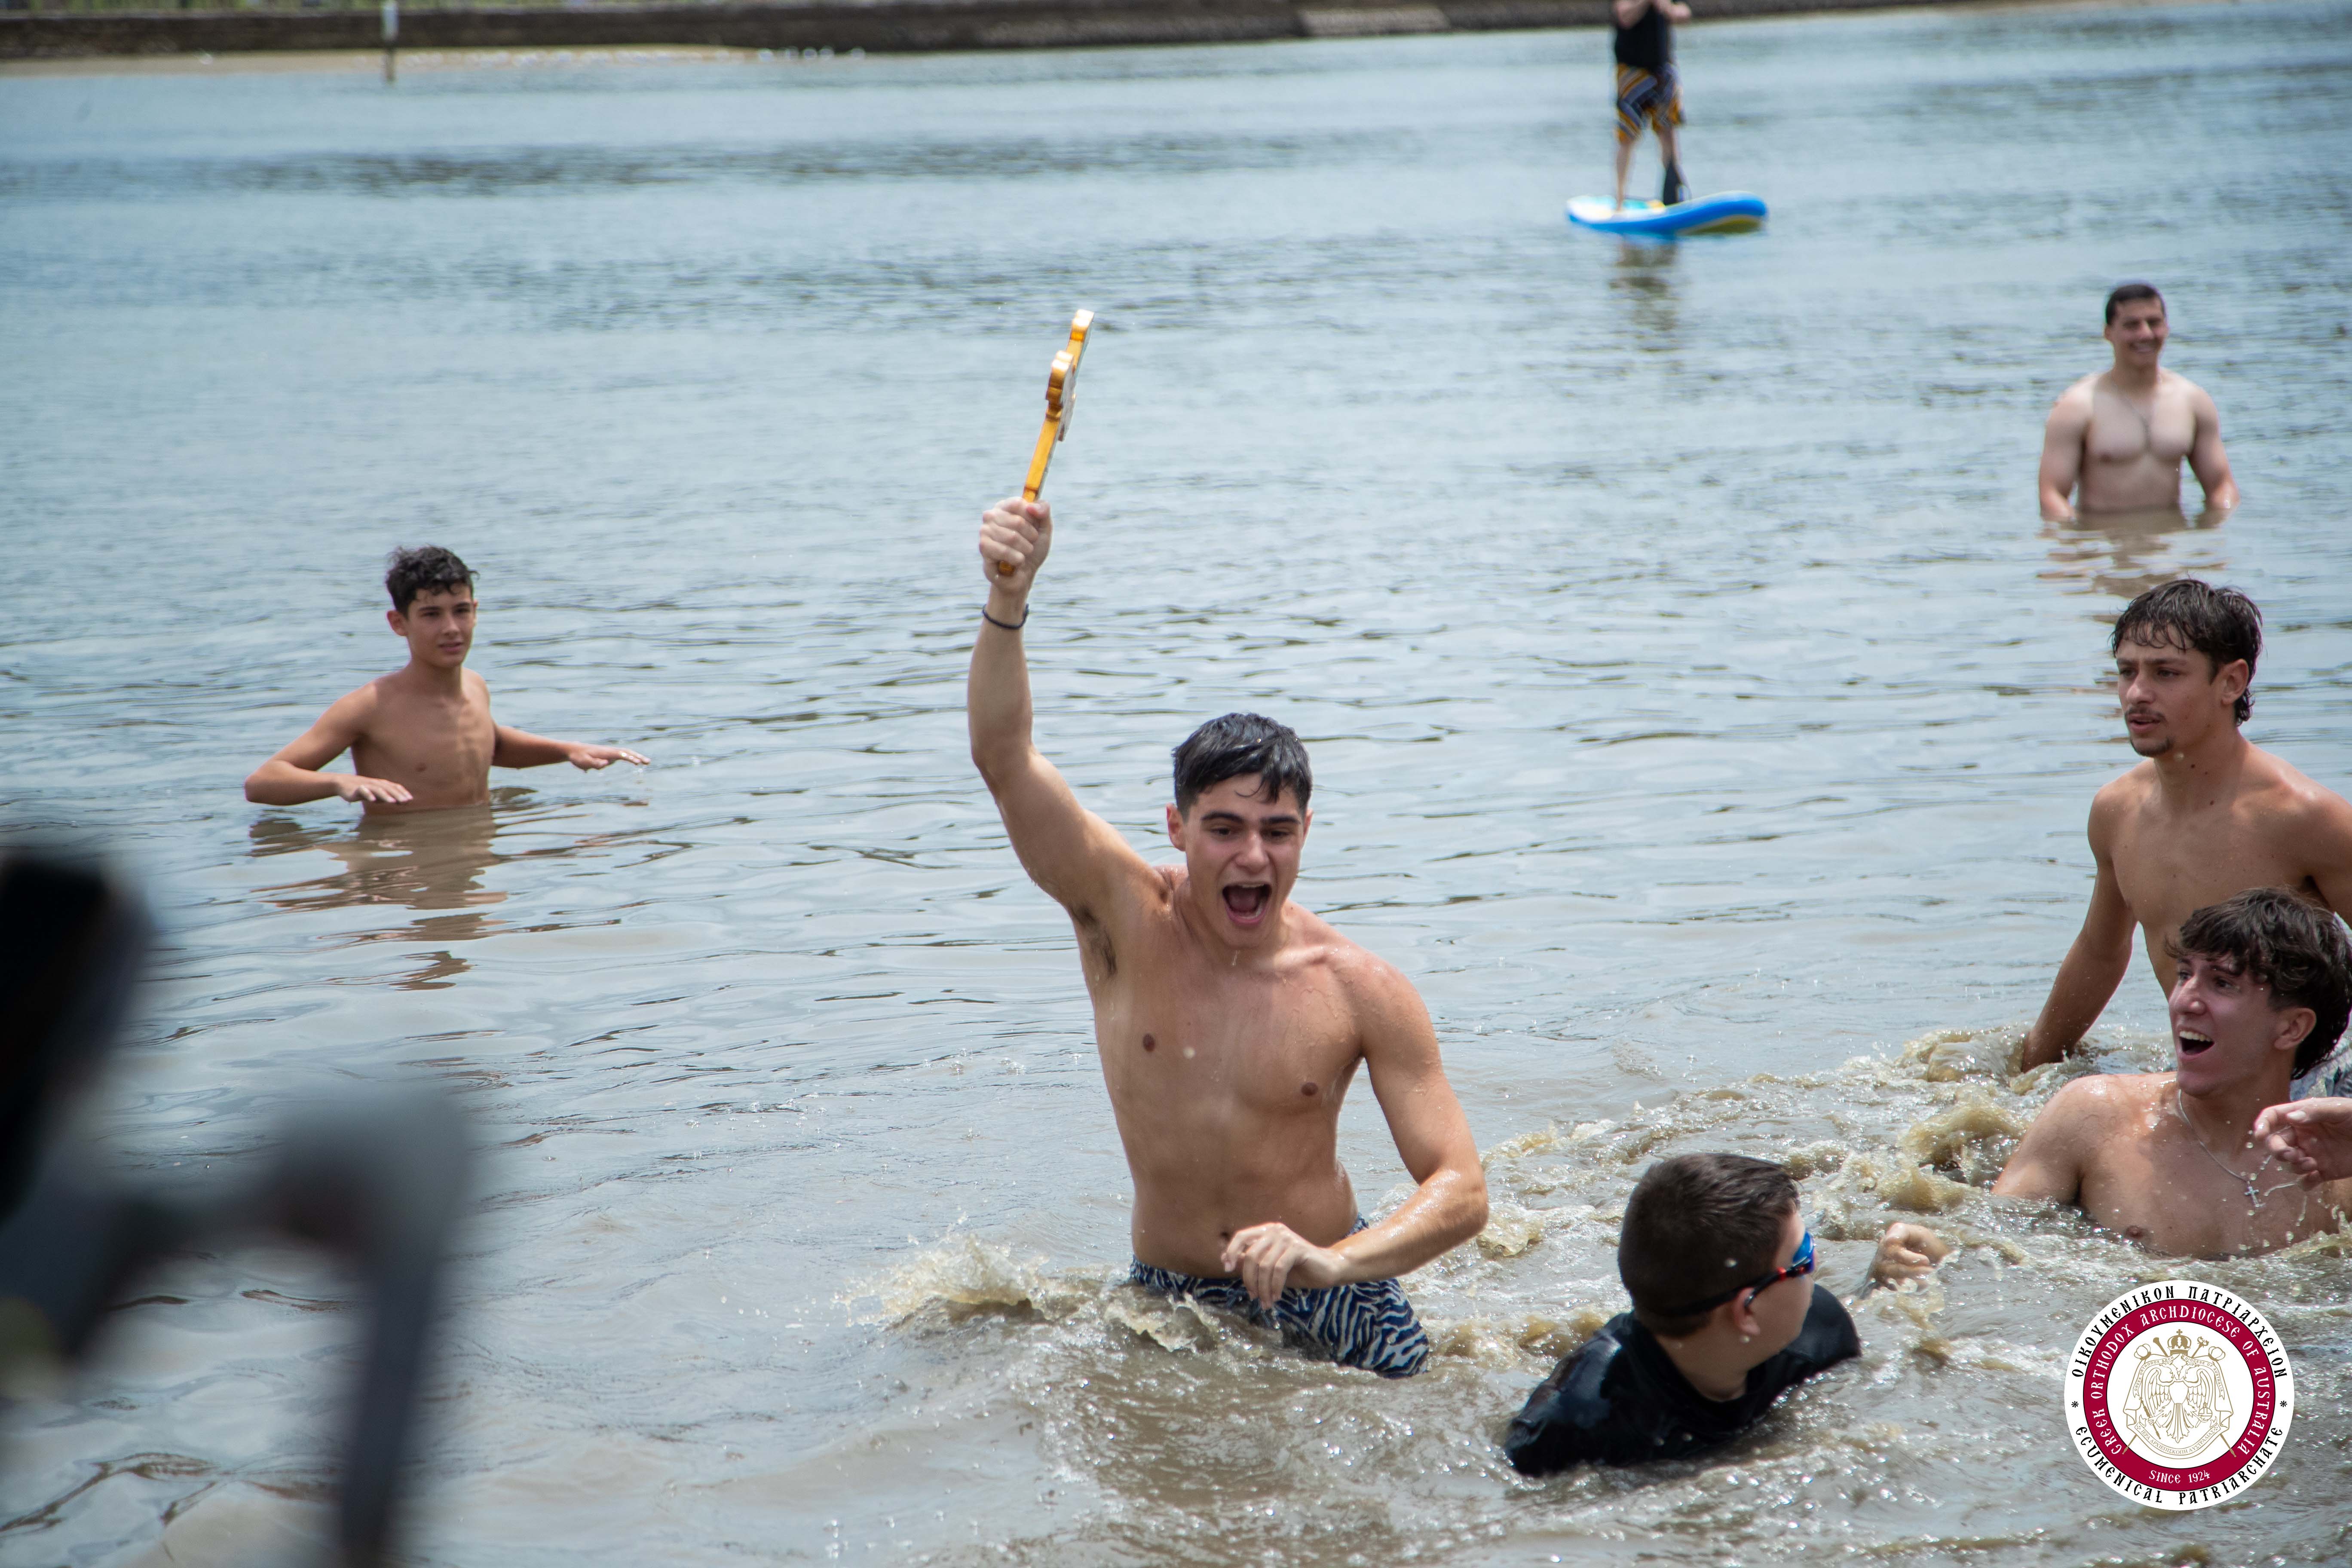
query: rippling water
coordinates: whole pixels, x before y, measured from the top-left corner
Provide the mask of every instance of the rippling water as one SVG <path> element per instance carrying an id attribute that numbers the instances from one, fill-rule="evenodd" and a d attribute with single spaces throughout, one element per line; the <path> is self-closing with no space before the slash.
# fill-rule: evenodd
<path id="1" fill-rule="evenodd" d="M 2055 1393 L 2060 1358 L 2097 1305 L 2168 1266 L 2060 1217 L 1995 1210 L 1979 1188 L 2053 1082 L 2003 1070 L 2088 893 L 2087 798 L 2128 759 L 2100 683 L 2105 624 L 2128 593 L 2187 569 L 2247 586 L 2271 616 L 2253 735 L 2328 784 L 2347 781 L 2352 279 L 2352 8 L 2336 4 L 1912 13 L 1690 28 L 1683 41 L 1694 184 L 1768 195 L 1765 234 L 1654 250 L 1568 232 L 1559 204 L 1607 181 L 1606 38 L 1592 32 L 980 58 L 412 68 L 388 94 L 365 63 L 281 72 L 0 79 L 0 691 L 7 820 L 103 838 L 148 878 L 170 933 L 145 1022 L 110 1092 L 117 1156 L 160 1176 L 221 1163 L 318 1084 L 431 1075 L 460 1090 L 489 1150 L 433 1418 L 415 1554 L 425 1563 L 1596 1562 L 2339 1562 L 2352 1538 L 2345 1243 L 2195 1270 L 2258 1301 L 2288 1338 L 2305 1397 L 2282 1461 L 2244 1500 L 2185 1517 L 2121 1503 L 2067 1452 Z M 976 511 L 1019 479 L 1045 362 L 1074 305 L 1102 312 L 1083 409 L 1053 480 L 1063 532 L 1030 628 L 1045 745 L 1091 804 L 1148 846 L 1174 739 L 1230 707 L 1284 715 L 1315 745 L 1318 817 L 1300 897 L 1404 968 L 1428 997 L 1494 1183 L 1496 1226 L 1411 1282 L 1445 1353 L 1407 1385 L 1336 1373 L 1120 1289 L 1129 1196 L 1066 922 L 1022 878 L 962 750 Z M 1865 1352 L 1713 1463 L 1520 1482 L 1495 1438 L 1549 1361 L 1614 1310 L 1613 1218 L 1643 1163 L 1670 1149 L 1776 1150 L 1799 1166 L 1838 1284 L 1889 1215 L 1930 1209 L 1969 1245 L 1933 1289 L 1863 1308 Z M 7 1421 L 0 1561 L 112 1563 L 184 1509 L 319 1493 L 349 1287 L 296 1255 L 241 1251 L 178 1265 L 120 1317 L 106 1373 Z M 507 721 L 651 752 L 648 773 L 503 774 L 493 807 L 384 824 L 244 805 L 237 781 L 335 695 L 395 662 L 374 583 L 389 545 L 434 540 L 483 571 L 482 668 Z M 2099 298 L 2135 274 L 2170 292 L 2176 365 L 2216 394 L 2247 505 L 2218 530 L 2174 517 L 2052 530 L 2034 521 L 2032 468 L 2048 399 L 2102 360 Z M 2110 1068 L 2159 1059 L 2160 996 L 2135 970 L 2101 1034 Z M 1369 1095 L 1342 1139 L 1368 1198 L 1404 1183 Z"/>

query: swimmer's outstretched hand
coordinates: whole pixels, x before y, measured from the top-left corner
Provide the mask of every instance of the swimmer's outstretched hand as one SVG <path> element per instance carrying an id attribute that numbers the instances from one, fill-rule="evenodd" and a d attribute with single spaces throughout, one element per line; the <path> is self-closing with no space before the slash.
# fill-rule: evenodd
<path id="1" fill-rule="evenodd" d="M 1016 605 L 1024 600 L 1051 547 L 1052 512 L 1047 503 L 1026 501 L 1015 496 L 1000 502 L 983 514 L 979 542 L 983 574 L 994 597 L 1001 595 Z M 1010 574 L 1000 572 L 1001 565 L 1012 567 Z"/>
<path id="2" fill-rule="evenodd" d="M 1925 1278 L 1954 1249 L 1933 1230 L 1912 1222 L 1892 1222 L 1881 1237 L 1869 1274 L 1874 1284 L 1891 1286 Z"/>
<path id="3" fill-rule="evenodd" d="M 648 758 L 625 748 L 589 744 L 579 744 L 568 748 L 564 759 L 582 771 L 599 771 L 614 763 L 625 761 L 641 766 L 649 765 Z"/>
<path id="4" fill-rule="evenodd" d="M 1259 1303 L 1272 1308 L 1286 1287 L 1321 1289 L 1349 1281 L 1346 1258 L 1333 1249 L 1315 1246 L 1280 1222 L 1269 1222 L 1238 1230 L 1223 1248 L 1220 1268 L 1241 1276 L 1244 1285 Z"/>
<path id="5" fill-rule="evenodd" d="M 2262 1111 L 2252 1126 L 2252 1140 L 2266 1144 L 2269 1154 L 2299 1177 L 2305 1187 L 2315 1187 L 2321 1183 L 2352 1176 L 2352 1097 L 2321 1097 L 2269 1107 Z"/>
<path id="6" fill-rule="evenodd" d="M 356 774 L 330 774 L 325 776 L 332 780 L 337 796 L 345 801 L 364 804 L 404 804 L 415 798 L 407 788 L 394 781 Z"/>

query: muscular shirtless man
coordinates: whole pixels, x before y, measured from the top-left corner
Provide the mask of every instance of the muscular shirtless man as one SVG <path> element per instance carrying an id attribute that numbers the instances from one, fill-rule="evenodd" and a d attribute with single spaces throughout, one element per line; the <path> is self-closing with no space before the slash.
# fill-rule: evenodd
<path id="1" fill-rule="evenodd" d="M 408 664 L 339 699 L 305 733 L 263 763 L 245 782 L 247 800 L 285 806 L 331 796 L 362 803 L 368 815 L 487 805 L 490 766 L 526 768 L 566 761 L 583 770 L 598 770 L 618 760 L 643 765 L 648 759 L 625 749 L 547 739 L 493 721 L 486 681 L 464 667 L 475 629 L 477 607 L 471 571 L 451 551 L 431 546 L 394 552 L 384 584 L 394 603 L 386 622 L 409 646 Z M 320 771 L 348 749 L 356 773 Z"/>
<path id="2" fill-rule="evenodd" d="M 2256 889 L 2190 913 L 2179 932 L 2169 1011 L 2176 1048 L 2176 1070 L 2153 1074 L 2095 1074 L 2073 1080 L 2045 1106 L 1992 1187 L 1996 1195 L 2077 1204 L 2090 1218 L 2166 1255 L 2215 1257 L 2269 1251 L 2333 1224 L 2331 1212 L 2352 1206 L 2352 1179 L 2305 1185 L 2301 1170 L 2258 1146 L 2257 1118 L 2284 1098 L 2289 1079 L 2332 1049 L 2352 1011 L 2352 950 L 2336 918 L 2281 889 Z"/>
<path id="3" fill-rule="evenodd" d="M 1166 829 L 1183 863 L 1154 868 L 1080 803 L 1032 742 L 1032 701 L 1021 632 L 1034 580 L 1051 546 L 1049 508 L 1010 499 L 984 514 L 978 544 L 989 593 L 971 663 L 967 699 L 971 752 L 1025 871 L 1071 917 L 1094 1012 L 1099 1058 L 1135 1185 L 1132 1280 L 1147 1289 L 1237 1311 L 1321 1356 L 1393 1377 L 1419 1371 L 1428 1342 L 1395 1279 L 1479 1233 L 1488 1211 L 1477 1150 L 1443 1068 L 1431 1019 L 1402 974 L 1288 900 L 1311 820 L 1308 760 L 1295 733 L 1256 715 L 1230 714 L 1203 725 L 1179 747 Z M 1391 1215 L 1367 1227 L 1335 1147 L 1339 1110 L 1361 1064 L 1417 1190 Z"/>
<path id="4" fill-rule="evenodd" d="M 2089 837 L 2096 871 L 2089 910 L 2022 1048 L 2024 1068 L 2053 1061 L 2075 1046 L 2108 1002 L 2129 966 L 2135 925 L 2161 986 L 2173 972 L 2170 943 L 2188 912 L 2256 886 L 2288 888 L 2338 912 L 2352 908 L 2352 805 L 2246 741 L 2239 727 L 2252 710 L 2251 681 L 2261 649 L 2261 613 L 2242 593 L 2187 578 L 2149 590 L 2131 602 L 2113 629 L 2118 694 L 2132 748 L 2146 760 L 2100 790 L 2090 811 Z M 2305 1092 L 2330 1092 L 2316 1072 L 2297 1085 Z"/>
<path id="5" fill-rule="evenodd" d="M 2083 511 L 2119 511 L 2179 508 L 2180 462 L 2185 456 L 2203 489 L 2209 512 L 2226 513 L 2240 500 L 2220 435 L 2218 411 L 2210 396 L 2189 380 L 2158 365 L 2168 331 L 2164 303 L 2157 290 L 2143 282 L 2116 288 L 2106 301 L 2105 336 L 2114 349 L 2113 367 L 2083 378 L 2059 397 L 2048 419 L 2039 481 L 2042 516 L 2048 521 L 2069 521 L 2076 516 L 2072 498 L 2078 483 Z"/>

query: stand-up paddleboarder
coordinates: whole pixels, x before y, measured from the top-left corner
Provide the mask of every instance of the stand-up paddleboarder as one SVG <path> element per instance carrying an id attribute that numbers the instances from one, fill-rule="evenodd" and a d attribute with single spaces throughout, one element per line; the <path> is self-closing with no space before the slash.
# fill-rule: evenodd
<path id="1" fill-rule="evenodd" d="M 1673 62 L 1672 22 L 1687 22 L 1693 13 L 1678 0 L 1612 0 L 1615 70 L 1615 205 L 1622 209 L 1633 155 L 1645 123 L 1656 130 L 1664 166 L 1661 201 L 1669 206 L 1687 199 L 1689 194 L 1679 169 L 1676 128 L 1683 122 L 1678 77 Z"/>
<path id="2" fill-rule="evenodd" d="M 1396 1279 L 1481 1231 L 1488 1207 L 1477 1149 L 1443 1068 L 1430 1016 L 1406 977 L 1288 900 L 1310 824 L 1308 757 L 1295 732 L 1257 715 L 1229 714 L 1202 725 L 1178 748 L 1167 831 L 1183 863 L 1154 868 L 1107 823 L 1086 809 L 1032 742 L 1032 701 L 1022 635 L 1034 580 L 1052 544 L 1047 506 L 1013 498 L 985 513 L 978 542 L 988 592 L 969 673 L 968 714 L 971 752 L 1026 873 L 1070 915 L 1095 1016 L 1099 1059 L 1134 1183 L 1131 1281 L 1148 1290 L 1237 1312 L 1319 1356 L 1395 1378 L 1422 1369 L 1430 1342 Z M 1416 1190 L 1379 1224 L 1366 1224 L 1335 1145 L 1340 1102 L 1362 1066 Z"/>

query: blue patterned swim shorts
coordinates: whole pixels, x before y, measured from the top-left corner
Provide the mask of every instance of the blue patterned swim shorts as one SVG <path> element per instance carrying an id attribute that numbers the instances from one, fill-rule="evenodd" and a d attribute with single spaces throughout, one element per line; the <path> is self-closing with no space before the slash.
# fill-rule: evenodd
<path id="1" fill-rule="evenodd" d="M 1616 65 L 1616 134 L 1619 141 L 1630 143 L 1638 141 L 1645 124 L 1657 127 L 1678 126 L 1684 122 L 1676 68 L 1669 63 L 1654 73 L 1640 67 Z"/>
<path id="2" fill-rule="evenodd" d="M 1201 1278 L 1180 1273 L 1134 1260 L 1129 1281 L 1151 1292 L 1234 1313 L 1257 1326 L 1280 1330 L 1286 1343 L 1316 1356 L 1391 1378 L 1410 1377 L 1422 1370 L 1431 1352 L 1428 1337 L 1397 1280 L 1387 1279 L 1320 1289 L 1286 1289 L 1272 1310 L 1260 1305 L 1237 1278 Z M 1359 1216 L 1354 1230 L 1365 1229 L 1367 1222 Z"/>

